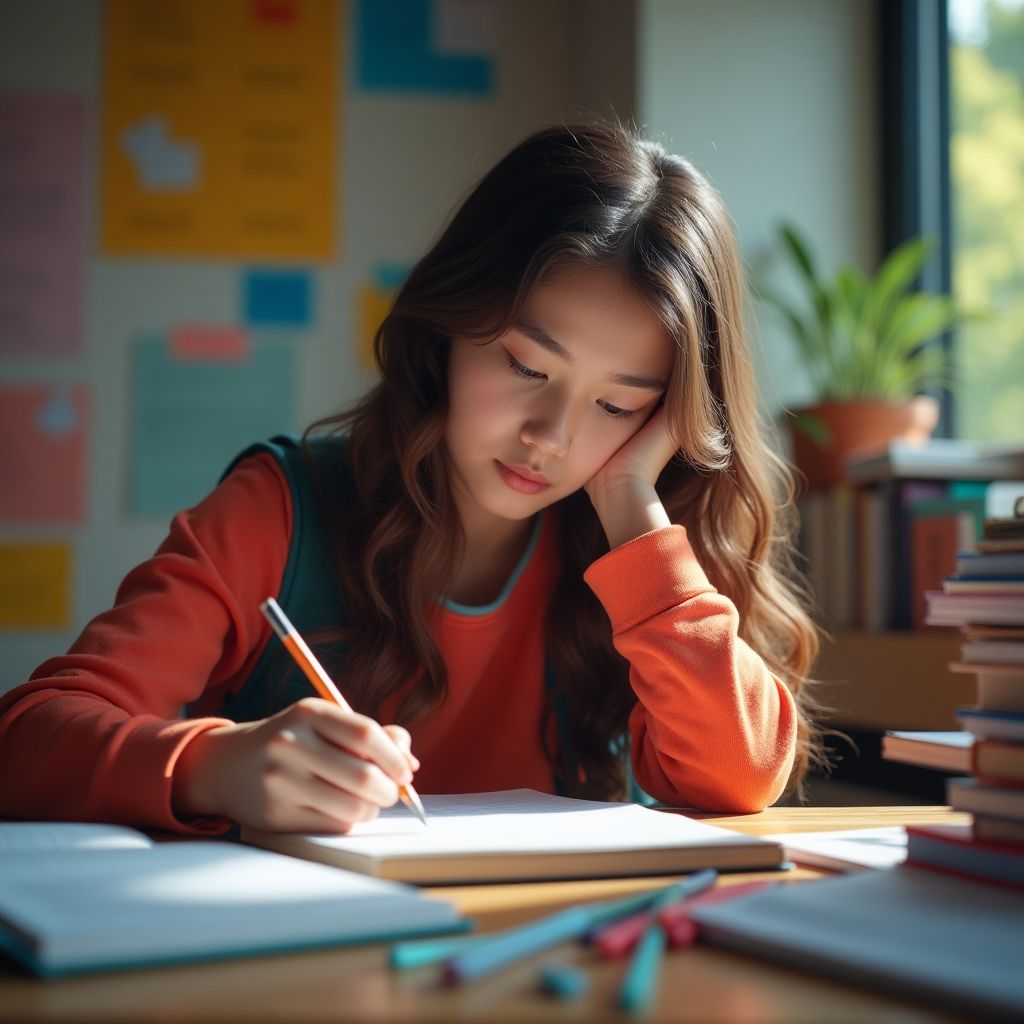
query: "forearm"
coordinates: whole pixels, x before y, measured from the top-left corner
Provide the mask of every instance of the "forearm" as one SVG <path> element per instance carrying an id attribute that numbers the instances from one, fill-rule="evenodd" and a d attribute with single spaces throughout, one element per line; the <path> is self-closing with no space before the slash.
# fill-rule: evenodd
<path id="1" fill-rule="evenodd" d="M 591 499 L 608 541 L 611 550 L 645 534 L 671 525 L 671 521 L 654 486 L 643 481 L 629 479 L 601 489 L 591 494 Z"/>
<path id="2" fill-rule="evenodd" d="M 761 657 L 739 637 L 739 616 L 732 602 L 713 588 L 694 556 L 682 526 L 653 531 L 614 549 L 587 569 L 586 578 L 610 616 L 615 647 L 630 663 L 630 680 L 639 702 L 630 721 L 637 782 L 658 799 L 721 810 L 753 810 L 775 801 L 785 784 L 795 752 L 796 718 L 794 702 L 785 685 L 772 674 Z"/>

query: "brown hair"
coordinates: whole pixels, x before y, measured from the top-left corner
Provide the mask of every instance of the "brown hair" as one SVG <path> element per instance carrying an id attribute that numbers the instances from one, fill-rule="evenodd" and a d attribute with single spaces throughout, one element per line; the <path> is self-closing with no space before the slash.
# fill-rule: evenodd
<path id="1" fill-rule="evenodd" d="M 372 714 L 383 699 L 413 679 L 395 719 L 406 725 L 436 708 L 446 694 L 447 670 L 431 635 L 432 599 L 446 592 L 461 533 L 448 476 L 444 438 L 449 340 L 460 335 L 487 341 L 513 324 L 530 289 L 559 265 L 613 265 L 658 314 L 678 348 L 665 403 L 679 454 L 663 471 L 656 487 L 673 522 L 683 524 L 709 580 L 739 609 L 740 635 L 788 685 L 800 707 L 799 746 L 792 781 L 798 783 L 818 748 L 804 685 L 819 644 L 793 569 L 794 485 L 790 467 L 767 445 L 758 413 L 754 376 L 742 322 L 743 280 L 730 220 L 717 193 L 691 163 L 619 124 L 595 122 L 545 129 L 524 140 L 480 180 L 427 254 L 413 268 L 374 340 L 381 381 L 353 407 L 310 428 L 348 431 L 358 500 L 351 508 L 334 510 L 340 582 L 347 611 L 344 688 L 357 708 Z M 543 731 L 553 769 L 571 793 L 606 798 L 624 796 L 624 765 L 610 745 L 623 734 L 634 699 L 625 660 L 613 649 L 607 614 L 583 580 L 584 569 L 609 548 L 587 495 L 580 491 L 559 503 L 561 571 L 545 620 L 548 658 L 568 706 L 577 772 L 570 772 L 551 742 L 552 701 Z"/>

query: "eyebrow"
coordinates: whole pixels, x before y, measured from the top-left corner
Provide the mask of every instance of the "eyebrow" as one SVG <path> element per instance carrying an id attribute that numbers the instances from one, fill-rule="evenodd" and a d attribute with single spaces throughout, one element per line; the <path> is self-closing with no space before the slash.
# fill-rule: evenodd
<path id="1" fill-rule="evenodd" d="M 536 323 L 525 318 L 521 318 L 513 326 L 545 350 L 573 366 L 575 361 L 567 349 Z M 667 389 L 667 383 L 660 378 L 642 375 L 612 373 L 607 376 L 611 382 L 630 387 L 654 391 L 663 391 Z"/>

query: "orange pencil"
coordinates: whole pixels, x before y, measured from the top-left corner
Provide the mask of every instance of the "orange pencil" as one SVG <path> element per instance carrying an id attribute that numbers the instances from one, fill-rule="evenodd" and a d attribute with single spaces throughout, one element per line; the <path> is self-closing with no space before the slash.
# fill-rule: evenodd
<path id="1" fill-rule="evenodd" d="M 346 711 L 352 710 L 338 689 L 273 597 L 269 597 L 259 607 L 288 651 L 321 697 L 333 702 Z M 426 825 L 427 821 L 422 803 L 411 784 L 399 787 L 399 794 L 403 803 Z"/>

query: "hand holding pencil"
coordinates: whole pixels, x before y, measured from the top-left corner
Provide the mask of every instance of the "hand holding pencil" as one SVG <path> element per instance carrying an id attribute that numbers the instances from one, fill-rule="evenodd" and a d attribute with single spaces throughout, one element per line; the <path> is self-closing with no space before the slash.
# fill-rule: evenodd
<path id="1" fill-rule="evenodd" d="M 180 751 L 172 773 L 172 809 L 180 821 L 198 817 L 224 817 L 239 824 L 275 832 L 344 833 L 355 823 L 374 819 L 382 809 L 403 798 L 423 822 L 422 807 L 410 784 L 419 763 L 411 752 L 409 732 L 397 725 L 383 725 L 350 709 L 282 613 L 278 624 L 289 638 L 286 646 L 324 699 L 306 698 L 264 719 L 249 722 L 215 724 L 196 731 Z"/>
<path id="2" fill-rule="evenodd" d="M 291 656 L 323 699 L 332 701 L 345 711 L 352 712 L 351 708 L 312 652 L 273 597 L 269 598 L 261 604 L 261 610 Z M 422 803 L 410 782 L 399 786 L 399 798 L 425 825 L 427 821 Z"/>

